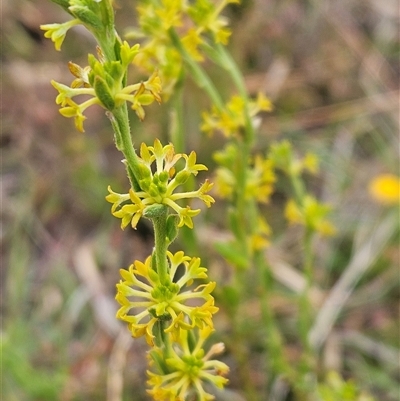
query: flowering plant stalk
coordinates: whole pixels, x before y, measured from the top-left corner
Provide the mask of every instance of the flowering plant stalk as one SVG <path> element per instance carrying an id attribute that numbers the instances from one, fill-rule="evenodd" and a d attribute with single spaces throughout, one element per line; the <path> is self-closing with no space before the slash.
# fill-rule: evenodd
<path id="1" fill-rule="evenodd" d="M 200 209 L 192 209 L 186 201 L 198 197 L 208 208 L 215 201 L 208 193 L 214 184 L 207 180 L 196 190 L 185 191 L 181 189 L 191 176 L 208 169 L 205 165 L 197 163 L 195 151 L 188 154 L 176 153 L 173 144 L 163 145 L 157 138 L 152 146 L 142 143 L 139 154 L 135 150 L 129 126 L 128 104 L 140 120 L 145 119 L 145 108 L 154 102 L 161 103 L 163 81 L 168 82 L 162 65 L 155 65 L 147 80 L 136 83 L 128 83 L 128 68 L 137 59 L 142 66 L 147 66 L 147 51 L 120 39 L 114 24 L 113 0 L 51 0 L 59 5 L 73 18 L 69 21 L 61 24 L 49 24 L 40 26 L 54 43 L 56 50 L 60 50 L 67 31 L 76 25 L 82 25 L 92 33 L 97 42 L 97 55 L 88 54 L 88 66 L 82 67 L 70 61 L 68 68 L 75 78 L 69 86 L 52 80 L 52 84 L 58 92 L 56 103 L 60 105 L 60 112 L 64 117 L 73 118 L 77 129 L 83 133 L 86 109 L 94 105 L 102 106 L 113 128 L 116 147 L 122 152 L 130 186 L 126 193 L 118 193 L 109 188 L 106 200 L 112 204 L 111 213 L 120 220 L 122 230 L 129 225 L 134 228 L 142 217 L 150 219 L 153 225 L 155 240 L 153 253 L 144 261 L 135 261 L 127 270 L 121 269 L 121 280 L 117 285 L 116 298 L 120 306 L 116 317 L 126 322 L 133 337 L 144 336 L 151 349 L 149 353 L 148 392 L 156 400 L 187 400 L 195 394 L 200 401 L 210 400 L 215 398 L 204 389 L 204 383 L 209 382 L 221 388 L 227 383 L 228 365 L 212 358 L 225 350 L 223 343 L 215 344 L 206 352 L 203 345 L 214 329 L 212 318 L 218 310 L 211 294 L 217 283 L 208 280 L 207 269 L 201 265 L 200 258 L 186 256 L 182 250 L 172 254 L 168 249 L 182 226 L 193 228 L 193 218 L 200 213 Z M 174 25 L 176 18 L 172 10 L 163 18 L 168 27 Z M 164 1 L 164 7 L 176 7 L 179 2 Z M 82 95 L 87 99 L 81 102 L 77 101 Z M 151 7 L 153 2 L 148 2 L 146 6 Z"/>
<path id="2" fill-rule="evenodd" d="M 284 377 L 297 394 L 298 399 L 307 399 L 315 390 L 313 383 L 316 373 L 315 359 L 308 340 L 312 313 L 309 296 L 313 270 L 313 259 L 312 240 L 316 233 L 331 235 L 335 230 L 326 218 L 329 209 L 306 192 L 301 176 L 303 171 L 316 172 L 317 161 L 315 156 L 310 154 L 300 161 L 296 159 L 290 146 L 286 143 L 273 145 L 268 153 L 264 155 L 255 153 L 257 135 L 256 118 L 258 113 L 271 111 L 272 103 L 261 93 L 253 100 L 248 95 L 241 72 L 224 46 L 229 33 L 218 13 L 227 4 L 237 2 L 222 0 L 218 2 L 199 1 L 187 9 L 183 8 L 178 11 L 166 2 L 154 3 L 140 9 L 142 20 L 141 29 L 134 34 L 146 38 L 146 49 L 152 56 L 148 58 L 148 62 L 160 61 L 154 48 L 154 32 L 149 32 L 144 21 L 146 16 L 168 11 L 175 16 L 174 22 L 166 26 L 168 34 L 158 33 L 160 41 L 164 47 L 164 53 L 173 54 L 178 68 L 174 80 L 170 81 L 169 88 L 173 88 L 184 70 L 208 94 L 212 104 L 211 110 L 203 113 L 202 131 L 210 135 L 217 131 L 222 133 L 227 139 L 226 148 L 213 154 L 218 166 L 216 173 L 216 193 L 229 202 L 229 228 L 233 235 L 233 240 L 215 245 L 217 250 L 234 269 L 234 286 L 224 286 L 229 293 L 227 297 L 233 331 L 232 350 L 240 367 L 239 374 L 248 399 L 258 399 L 247 365 L 249 360 L 248 352 L 243 342 L 244 315 L 240 308 L 240 299 L 244 299 L 250 288 L 245 284 L 254 282 L 249 278 L 249 271 L 255 271 L 257 283 L 257 293 L 261 298 L 263 318 L 266 329 L 266 346 L 271 376 Z M 265 257 L 265 250 L 268 246 L 271 230 L 261 211 L 261 205 L 267 203 L 273 191 L 278 169 L 289 176 L 294 192 L 294 199 L 288 201 L 285 214 L 290 224 L 300 224 L 305 227 L 304 242 L 304 260 L 303 264 L 306 285 L 299 299 L 299 329 L 303 350 L 304 368 L 294 369 L 284 355 L 284 344 L 272 311 L 270 297 L 272 286 L 271 269 Z M 200 63 L 206 58 L 214 62 L 229 74 L 237 92 L 226 104 Z M 182 11 L 186 11 L 195 23 L 195 28 L 186 34 L 178 33 L 178 27 L 188 24 L 182 22 Z M 166 21 L 162 19 L 159 25 Z M 166 63 L 167 58 L 161 58 Z M 197 7 L 201 3 L 203 8 Z"/>
<path id="3" fill-rule="evenodd" d="M 215 202 L 210 194 L 213 184 L 207 179 L 196 189 L 189 180 L 208 168 L 197 162 L 196 152 L 185 154 L 186 143 L 182 107 L 182 86 L 187 75 L 208 95 L 211 103 L 209 110 L 203 112 L 201 130 L 207 135 L 221 134 L 227 139 L 224 148 L 215 152 L 215 192 L 228 206 L 227 217 L 231 240 L 215 244 L 217 251 L 233 271 L 233 284 L 227 284 L 219 291 L 232 325 L 231 350 L 239 367 L 239 380 L 249 401 L 259 399 L 249 366 L 249 352 L 245 343 L 247 319 L 240 301 L 252 292 L 261 300 L 262 345 L 266 351 L 267 385 L 268 391 L 276 380 L 285 380 L 299 400 L 311 399 L 316 392 L 316 356 L 310 345 L 308 337 L 313 313 L 310 301 L 310 290 L 313 273 L 313 256 L 312 241 L 317 233 L 331 235 L 335 230 L 327 219 L 329 208 L 307 193 L 302 177 L 303 172 L 316 173 L 317 158 L 310 154 L 299 160 L 288 142 L 272 144 L 266 152 L 257 152 L 257 115 L 272 110 L 271 101 L 261 92 L 252 98 L 248 93 L 240 70 L 225 46 L 231 33 L 222 12 L 226 6 L 239 0 L 141 0 L 137 2 L 138 26 L 128 29 L 123 41 L 115 29 L 113 0 L 50 0 L 62 7 L 73 18 L 67 23 L 42 25 L 46 37 L 54 42 L 56 50 L 60 50 L 67 31 L 76 25 L 83 25 L 92 33 L 98 44 L 96 55 L 89 54 L 87 67 L 70 62 L 68 67 L 74 78 L 70 86 L 51 81 L 58 93 L 56 101 L 63 116 L 73 118 L 77 129 L 84 132 L 85 110 L 96 104 L 104 109 L 113 129 L 116 146 L 123 154 L 129 185 L 125 193 L 117 193 L 109 186 L 106 200 L 112 204 L 111 214 L 121 220 L 121 228 L 136 227 L 142 217 L 150 219 L 154 228 L 154 251 L 143 261 L 135 261 L 126 269 L 121 270 L 121 281 L 117 284 L 118 318 L 126 322 L 133 337 L 144 337 L 149 345 L 148 393 L 156 400 L 210 400 L 214 397 L 205 390 L 204 383 L 208 381 L 221 389 L 227 382 L 228 365 L 212 358 L 223 351 L 224 345 L 219 342 L 206 351 L 204 345 L 214 329 L 213 316 L 218 311 L 212 294 L 217 284 L 208 280 L 207 270 L 198 256 L 190 257 L 180 250 L 172 254 L 169 248 L 180 230 L 186 230 L 182 240 L 195 255 L 199 249 L 193 229 L 194 219 L 202 210 L 191 208 L 191 202 L 195 197 L 209 207 Z M 275 189 L 278 175 L 285 175 L 291 183 L 293 195 L 288 200 L 284 212 L 288 223 L 302 225 L 304 252 L 302 264 L 306 285 L 298 298 L 299 312 L 298 324 L 302 355 L 300 366 L 293 366 L 285 354 L 285 343 L 271 305 L 273 274 L 265 252 L 270 242 L 271 229 L 264 215 L 264 208 Z M 169 100 L 172 106 L 171 143 L 164 145 L 157 139 L 151 144 L 142 143 L 137 153 L 134 147 L 128 116 L 128 106 L 135 112 L 139 120 L 145 119 L 147 106 Z M 202 65 L 205 59 L 214 62 L 231 78 L 235 90 L 230 99 L 224 99 Z M 133 65 L 149 77 L 141 82 L 129 83 L 128 69 Z M 79 102 L 80 95 L 87 99 Z M 132 47 L 128 41 L 136 41 Z"/>

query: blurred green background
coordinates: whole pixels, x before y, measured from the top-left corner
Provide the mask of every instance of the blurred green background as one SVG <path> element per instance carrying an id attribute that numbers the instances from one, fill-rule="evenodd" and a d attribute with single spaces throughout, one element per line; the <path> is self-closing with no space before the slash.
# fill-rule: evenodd
<path id="1" fill-rule="evenodd" d="M 2 32 L 1 221 L 2 400 L 7 401 L 68 401 L 121 400 L 140 401 L 145 399 L 146 346 L 143 340 L 131 340 L 124 327 L 114 317 L 117 306 L 114 297 L 119 268 L 126 267 L 135 259 L 144 259 L 152 250 L 152 232 L 146 221 L 136 230 L 121 231 L 104 198 L 109 184 L 117 191 L 125 190 L 127 184 L 120 154 L 115 150 L 110 126 L 101 108 L 89 108 L 85 134 L 77 133 L 72 122 L 59 115 L 50 78 L 67 84 L 72 80 L 66 64 L 70 60 L 85 66 L 88 52 L 95 53 L 95 42 L 83 29 L 75 28 L 67 35 L 62 52 L 55 52 L 52 42 L 44 39 L 39 24 L 67 21 L 68 16 L 47 0 L 2 0 Z M 289 139 L 298 153 L 315 152 L 321 159 L 321 173 L 308 181 L 315 195 L 334 206 L 334 221 L 339 233 L 332 239 L 319 242 L 317 247 L 316 303 L 320 305 L 338 280 L 353 263 L 362 264 L 355 287 L 329 334 L 321 352 L 325 367 L 338 370 L 383 401 L 399 400 L 399 230 L 385 221 L 399 219 L 398 211 L 379 205 L 368 194 L 368 185 L 371 179 L 381 173 L 399 174 L 399 18 L 397 1 L 353 0 L 321 1 L 303 0 L 242 0 L 242 6 L 227 8 L 233 32 L 229 47 L 244 72 L 249 93 L 254 94 L 261 90 L 274 101 L 274 111 L 262 117 L 258 147 L 262 152 L 272 140 Z M 199 161 L 214 167 L 210 153 L 223 145 L 223 138 L 217 136 L 210 140 L 199 133 L 200 111 L 210 106 L 204 95 L 188 80 L 184 93 L 187 130 L 187 150 L 196 149 Z M 270 252 L 278 265 L 283 260 L 293 274 L 300 251 L 297 245 L 298 231 L 288 228 L 276 212 L 282 210 L 285 190 L 279 187 L 265 212 L 275 233 Z M 225 236 L 222 217 L 224 205 L 222 201 L 198 219 L 198 235 L 212 280 L 223 281 L 226 268 L 212 250 L 212 241 Z M 282 280 L 273 298 L 273 305 L 288 341 L 287 354 L 296 358 L 295 334 L 292 322 L 295 311 L 293 297 L 299 276 L 287 274 Z M 136 143 L 151 143 L 155 137 L 168 141 L 168 104 L 147 108 L 146 122 L 140 123 L 132 116 L 132 129 Z M 260 375 L 259 340 L 256 326 L 260 324 L 258 300 L 250 297 L 242 302 L 249 319 L 248 347 L 251 351 L 254 382 L 262 389 L 265 379 Z M 118 0 L 116 19 L 121 29 L 135 25 L 134 1 Z M 206 67 L 224 95 L 230 93 L 230 84 L 218 69 L 207 63 Z M 230 387 L 239 396 L 242 387 L 236 377 L 237 368 L 228 348 L 224 360 L 231 366 Z M 223 308 L 215 317 L 217 330 L 229 339 L 229 326 Z M 369 250 L 365 257 L 359 253 L 364 249 Z M 260 401 L 266 400 L 260 391 Z"/>

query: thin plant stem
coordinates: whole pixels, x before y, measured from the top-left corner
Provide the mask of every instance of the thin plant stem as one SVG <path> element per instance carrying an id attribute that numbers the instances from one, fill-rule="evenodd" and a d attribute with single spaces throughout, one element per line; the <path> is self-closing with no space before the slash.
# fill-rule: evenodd
<path id="1" fill-rule="evenodd" d="M 169 283 L 170 279 L 168 273 L 167 251 L 168 245 L 166 233 L 167 207 L 168 206 L 164 206 L 163 209 L 158 216 L 152 219 L 154 228 L 154 239 L 155 243 L 154 248 L 157 271 L 160 278 L 161 283 L 165 284 Z"/>
<path id="2" fill-rule="evenodd" d="M 186 50 L 183 45 L 178 35 L 174 29 L 170 28 L 168 32 L 172 43 L 176 49 L 181 55 L 190 71 L 193 78 L 198 86 L 204 90 L 209 96 L 213 103 L 219 110 L 223 110 L 224 105 L 219 93 L 215 87 L 211 80 L 200 65 L 194 60 Z"/>
<path id="3" fill-rule="evenodd" d="M 295 379 L 295 373 L 285 356 L 283 351 L 284 347 L 283 340 L 279 330 L 277 322 L 274 316 L 274 312 L 271 305 L 271 295 L 273 288 L 273 281 L 271 269 L 267 262 L 263 251 L 258 251 L 255 255 L 255 260 L 257 267 L 258 291 L 259 297 L 260 295 L 262 319 L 265 324 L 265 343 L 268 358 L 267 365 L 270 369 L 270 375 L 285 376 L 292 384 Z"/>
<path id="4" fill-rule="evenodd" d="M 249 145 L 253 144 L 255 137 L 255 132 L 253 124 L 249 113 L 248 98 L 248 93 L 244 81 L 242 72 L 240 70 L 230 54 L 222 44 L 218 43 L 215 46 L 216 51 L 219 53 L 221 64 L 230 75 L 240 95 L 244 101 L 245 123 L 245 128 L 244 141 Z"/>
<path id="5" fill-rule="evenodd" d="M 185 142 L 184 117 L 183 102 L 183 97 L 184 81 L 185 75 L 183 67 L 174 88 L 174 92 L 171 98 L 172 109 L 170 119 L 170 127 L 169 134 L 172 142 L 177 153 L 181 153 L 185 152 L 186 143 Z"/>
<path id="6" fill-rule="evenodd" d="M 249 363 L 249 351 L 246 346 L 246 342 L 244 340 L 245 333 L 243 333 L 244 323 L 239 304 L 236 308 L 232 308 L 231 312 L 232 332 L 232 343 L 231 350 L 238 365 L 238 374 L 240 382 L 242 385 L 247 401 L 258 401 L 257 391 L 252 378 Z M 248 270 L 241 269 L 235 272 L 235 289 L 237 290 L 239 299 L 244 299 L 244 292 L 245 275 Z"/>

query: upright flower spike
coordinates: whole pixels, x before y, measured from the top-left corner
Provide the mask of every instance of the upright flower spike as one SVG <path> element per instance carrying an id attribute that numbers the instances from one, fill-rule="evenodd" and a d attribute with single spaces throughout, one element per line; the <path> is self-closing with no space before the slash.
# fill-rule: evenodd
<path id="1" fill-rule="evenodd" d="M 215 201 L 211 196 L 207 194 L 211 189 L 213 184 L 206 180 L 198 190 L 186 192 L 175 192 L 176 189 L 187 181 L 191 174 L 196 176 L 199 171 L 207 170 L 207 167 L 202 164 L 196 164 L 196 153 L 191 151 L 190 155 L 180 154 L 175 154 L 174 148 L 171 143 L 163 147 L 160 141 L 156 139 L 153 146 L 141 145 L 140 155 L 142 176 L 139 180 L 139 184 L 142 190 L 137 192 L 131 189 L 129 195 L 125 194 L 117 194 L 109 188 L 110 195 L 105 198 L 112 204 L 112 214 L 116 217 L 122 219 L 122 227 L 125 228 L 130 223 L 134 229 L 138 221 L 141 216 L 146 213 L 146 208 L 155 205 L 167 205 L 176 212 L 179 218 L 178 227 L 185 225 L 192 229 L 193 225 L 192 218 L 200 213 L 200 209 L 191 210 L 190 206 L 182 207 L 176 202 L 183 199 L 198 198 L 204 202 L 208 208 Z M 176 173 L 175 165 L 182 157 L 185 161 L 185 166 Z M 131 202 L 124 203 L 118 200 L 122 198 L 127 201 L 129 197 Z M 153 174 L 152 167 L 155 162 L 155 171 Z"/>
<path id="2" fill-rule="evenodd" d="M 149 377 L 148 384 L 151 388 L 147 392 L 151 395 L 158 401 L 183 401 L 196 394 L 198 401 L 213 401 L 215 397 L 204 389 L 204 383 L 208 383 L 222 389 L 229 380 L 224 377 L 229 372 L 229 368 L 225 363 L 211 358 L 216 355 L 221 354 L 224 350 L 224 343 L 214 344 L 206 354 L 202 347 L 212 331 L 209 327 L 200 330 L 195 334 L 181 330 L 177 343 L 173 344 L 170 350 L 170 356 L 164 361 L 162 361 L 163 357 L 161 349 L 156 349 L 152 350 L 149 355 L 151 359 L 151 369 L 147 372 Z M 195 336 L 199 336 L 190 342 L 189 336 Z"/>
<path id="3" fill-rule="evenodd" d="M 181 251 L 174 254 L 167 252 L 169 264 L 169 282 L 161 283 L 160 278 L 153 265 L 152 258 L 149 256 L 144 263 L 136 261 L 126 270 L 119 270 L 123 279 L 117 286 L 117 292 L 116 299 L 121 306 L 117 313 L 118 318 L 128 323 L 131 333 L 135 337 L 145 336 L 148 343 L 153 344 L 153 326 L 160 320 L 169 321 L 169 325 L 165 331 L 172 333 L 173 337 L 177 338 L 181 329 L 189 330 L 197 326 L 198 328 L 213 327 L 212 315 L 219 310 L 214 305 L 214 299 L 210 294 L 215 287 L 215 282 L 201 285 L 193 289 L 188 288 L 194 280 L 207 279 L 206 268 L 200 266 L 200 259 L 187 257 Z M 181 265 L 183 269 L 183 275 L 177 278 L 177 270 Z M 193 300 L 197 302 L 198 306 L 191 306 Z"/>

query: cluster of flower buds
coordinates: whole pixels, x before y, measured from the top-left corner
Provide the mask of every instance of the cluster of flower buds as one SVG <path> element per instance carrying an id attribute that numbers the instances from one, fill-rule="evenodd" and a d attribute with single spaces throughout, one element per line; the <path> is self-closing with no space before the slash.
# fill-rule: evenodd
<path id="1" fill-rule="evenodd" d="M 257 154 L 249 163 L 247 171 L 247 178 L 245 192 L 247 198 L 254 198 L 257 202 L 264 203 L 268 203 L 270 196 L 273 191 L 276 179 L 274 171 L 274 164 L 269 158 L 265 158 L 261 154 Z M 234 192 L 239 189 L 239 184 L 237 181 L 237 167 L 240 156 L 238 148 L 235 144 L 230 143 L 222 150 L 214 153 L 214 158 L 219 166 L 216 171 L 216 191 L 221 198 L 231 198 L 235 196 Z"/>
<path id="2" fill-rule="evenodd" d="M 214 105 L 211 112 L 203 112 L 203 118 L 202 131 L 210 135 L 216 131 L 222 132 L 225 137 L 239 136 L 241 131 L 245 126 L 246 115 L 245 110 L 246 105 L 245 101 L 241 96 L 235 95 L 231 99 L 226 105 L 224 109 L 221 110 Z M 249 101 L 248 110 L 247 109 L 249 116 L 253 119 L 259 113 L 263 111 L 268 112 L 272 110 L 272 103 L 266 96 L 261 93 L 260 92 L 255 100 Z"/>
<path id="3" fill-rule="evenodd" d="M 157 272 L 156 259 L 149 256 L 144 263 L 136 261 L 126 270 L 119 270 L 123 279 L 117 286 L 117 301 L 122 305 L 117 314 L 118 318 L 128 323 L 133 336 L 138 337 L 145 335 L 149 345 L 154 345 L 153 327 L 160 320 L 168 322 L 168 326 L 164 331 L 171 334 L 174 339 L 178 338 L 181 329 L 190 330 L 196 327 L 201 328 L 208 327 L 213 328 L 212 315 L 217 312 L 218 308 L 214 306 L 214 299 L 210 294 L 215 287 L 216 283 L 212 282 L 200 285 L 193 289 L 188 289 L 194 280 L 207 279 L 206 268 L 200 266 L 200 259 L 186 256 L 181 250 L 174 254 L 168 251 L 169 273 L 164 281 Z M 187 303 L 194 300 L 204 302 L 198 306 L 192 306 Z M 176 271 L 182 266 L 184 270 L 183 274 L 178 280 Z M 129 300 L 130 296 L 134 300 Z M 133 314 L 129 314 L 132 310 Z"/>
<path id="4" fill-rule="evenodd" d="M 126 102 L 131 103 L 131 107 L 136 113 L 140 120 L 144 120 L 145 114 L 143 107 L 149 105 L 155 101 L 161 104 L 161 81 L 156 70 L 146 81 L 134 84 L 124 86 L 124 79 L 128 67 L 139 51 L 139 45 L 130 46 L 125 40 L 120 47 L 120 60 L 116 61 L 106 61 L 102 52 L 98 47 L 98 59 L 93 55 L 89 55 L 88 61 L 90 65 L 83 68 L 74 63 L 69 62 L 69 69 L 75 78 L 69 86 L 53 81 L 52 84 L 57 90 L 59 94 L 56 99 L 57 104 L 61 105 L 60 113 L 64 116 L 74 118 L 76 127 L 80 132 L 84 132 L 83 123 L 86 118 L 83 113 L 90 106 L 96 104 L 111 112 L 120 107 Z M 72 99 L 80 95 L 85 95 L 90 98 L 79 104 Z"/>
<path id="5" fill-rule="evenodd" d="M 228 381 L 224 376 L 229 372 L 229 368 L 225 363 L 210 358 L 223 352 L 225 347 L 223 343 L 214 344 L 206 354 L 203 348 L 205 342 L 213 330 L 209 326 L 194 332 L 184 330 L 180 331 L 178 339 L 171 348 L 170 356 L 164 360 L 163 355 L 160 349 L 155 349 L 151 351 L 149 355 L 151 359 L 151 368 L 148 372 L 149 378 L 148 383 L 150 388 L 148 392 L 154 399 L 163 401 L 188 400 L 196 393 L 198 401 L 209 401 L 214 399 L 213 395 L 206 392 L 203 385 L 204 382 L 212 384 L 218 388 L 223 388 Z"/>
<path id="6" fill-rule="evenodd" d="M 122 220 L 121 227 L 125 228 L 129 223 L 134 229 L 142 215 L 151 217 L 158 206 L 163 205 L 170 207 L 179 218 L 178 227 L 186 226 L 193 228 L 192 218 L 200 213 L 200 209 L 193 209 L 189 206 L 182 207 L 176 202 L 183 199 L 190 199 L 197 198 L 203 201 L 208 208 L 215 201 L 208 193 L 214 185 L 207 180 L 196 191 L 184 192 L 174 192 L 177 188 L 185 183 L 191 175 L 196 176 L 199 171 L 208 169 L 204 164 L 196 164 L 196 154 L 193 150 L 189 155 L 183 154 L 176 154 L 172 144 L 163 146 L 157 138 L 152 146 L 148 146 L 143 143 L 140 150 L 140 176 L 138 183 L 141 190 L 137 191 L 131 188 L 128 194 L 120 194 L 115 192 L 109 187 L 110 194 L 105 198 L 112 204 L 112 214 Z M 185 161 L 185 166 L 177 172 L 175 165 L 182 157 Z M 152 166 L 155 162 L 155 172 L 153 173 Z"/>
<path id="7" fill-rule="evenodd" d="M 302 225 L 308 230 L 327 236 L 335 235 L 336 230 L 333 224 L 329 221 L 328 216 L 331 210 L 331 206 L 319 202 L 316 198 L 297 187 L 297 196 L 293 199 L 289 199 L 285 208 L 285 216 L 290 224 L 298 224 Z M 318 159 L 314 154 L 308 153 L 302 158 L 296 158 L 291 145 L 287 140 L 282 142 L 272 145 L 269 155 L 276 169 L 280 170 L 290 177 L 291 181 L 294 183 L 298 182 L 300 175 L 304 172 L 315 174 L 318 170 Z"/>
<path id="8" fill-rule="evenodd" d="M 181 73 L 183 61 L 181 54 L 177 51 L 170 33 L 175 30 L 185 50 L 196 61 L 203 61 L 202 46 L 210 46 L 209 41 L 219 43 L 226 44 L 231 34 L 228 24 L 228 19 L 220 14 L 228 4 L 239 3 L 239 0 L 198 0 L 194 1 L 180 0 L 165 0 L 156 2 L 143 0 L 139 0 L 137 10 L 139 17 L 139 27 L 128 30 L 127 37 L 142 41 L 142 51 L 135 60 L 135 64 L 147 71 L 152 71 L 155 67 L 159 69 L 164 89 L 163 94 L 167 98 L 173 93 L 174 87 Z"/>

